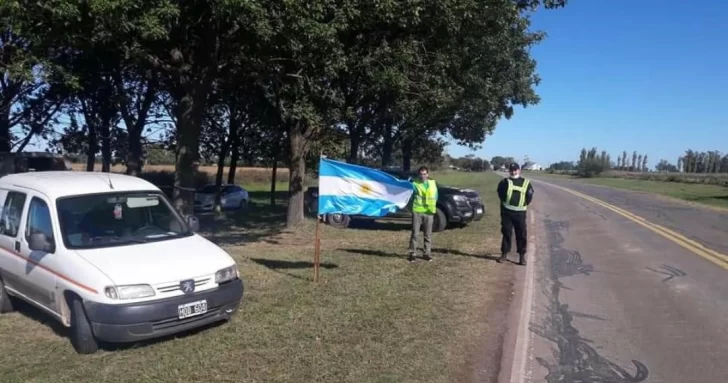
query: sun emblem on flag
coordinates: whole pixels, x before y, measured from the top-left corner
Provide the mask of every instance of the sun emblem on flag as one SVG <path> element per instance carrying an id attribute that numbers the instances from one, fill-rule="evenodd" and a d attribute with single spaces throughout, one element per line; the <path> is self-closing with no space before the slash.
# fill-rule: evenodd
<path id="1" fill-rule="evenodd" d="M 373 189 L 368 184 L 364 183 L 360 185 L 360 191 L 364 194 L 371 194 L 373 193 Z"/>

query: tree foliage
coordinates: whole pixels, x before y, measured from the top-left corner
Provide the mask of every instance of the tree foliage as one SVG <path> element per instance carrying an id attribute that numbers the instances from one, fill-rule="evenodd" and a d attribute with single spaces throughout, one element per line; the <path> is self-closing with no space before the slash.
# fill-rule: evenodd
<path id="1" fill-rule="evenodd" d="M 545 33 L 531 29 L 530 16 L 536 9 L 564 7 L 566 0 L 447 0 L 429 3 L 406 0 L 315 0 L 304 2 L 277 0 L 191 0 L 179 3 L 162 0 L 14 0 L 0 5 L 3 26 L 0 62 L 3 72 L 0 112 L 0 151 L 25 147 L 31 138 L 60 133 L 49 142 L 55 150 L 86 159 L 88 170 L 93 169 L 99 152 L 105 172 L 117 161 L 127 165 L 127 174 L 140 174 L 145 161 L 158 161 L 160 147 L 175 151 L 174 205 L 183 213 L 190 213 L 196 181 L 195 166 L 204 161 L 230 166 L 228 181 L 233 181 L 237 162 L 286 166 L 290 169 L 288 223 L 291 227 L 303 220 L 303 179 L 322 153 L 347 160 L 388 166 L 397 160 L 405 171 L 419 163 L 434 164 L 442 158 L 446 138 L 476 149 L 495 128 L 500 119 L 513 117 L 515 106 L 530 106 L 540 102 L 534 88 L 540 81 L 530 49 L 544 39 Z M 490 162 L 495 167 L 514 161 L 510 157 Z M 220 168 L 215 181 L 221 183 L 224 176 Z M 59 129 L 58 116 L 63 114 L 65 122 Z M 487 160 L 472 167 L 484 169 Z"/>

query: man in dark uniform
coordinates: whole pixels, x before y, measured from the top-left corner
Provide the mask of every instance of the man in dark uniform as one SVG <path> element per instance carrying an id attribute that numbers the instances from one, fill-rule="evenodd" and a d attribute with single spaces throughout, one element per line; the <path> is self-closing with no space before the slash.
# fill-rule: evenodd
<path id="1" fill-rule="evenodd" d="M 519 254 L 519 265 L 526 265 L 527 233 L 527 207 L 531 203 L 534 191 L 530 181 L 520 176 L 520 166 L 516 163 L 511 163 L 509 167 L 510 176 L 502 180 L 498 185 L 497 191 L 501 202 L 501 229 L 502 235 L 501 256 L 496 262 L 501 263 L 507 259 L 507 254 L 511 251 L 512 235 L 515 228 L 517 253 Z"/>

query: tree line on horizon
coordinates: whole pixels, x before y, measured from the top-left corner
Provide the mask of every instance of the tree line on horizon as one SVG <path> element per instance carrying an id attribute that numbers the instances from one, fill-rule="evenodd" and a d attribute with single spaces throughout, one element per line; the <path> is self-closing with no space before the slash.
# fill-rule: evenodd
<path id="1" fill-rule="evenodd" d="M 561 161 L 553 164 L 546 170 L 553 171 L 574 172 L 582 176 L 589 177 L 597 175 L 608 170 L 613 170 L 629 172 L 648 172 L 648 157 L 634 151 L 630 157 L 626 151 L 621 152 L 615 164 L 605 150 L 598 154 L 598 149 L 594 147 L 589 150 L 583 148 L 580 153 L 579 160 L 575 163 L 571 161 Z M 711 151 L 703 152 L 692 150 L 686 150 L 685 154 L 679 157 L 676 165 L 662 158 L 655 166 L 655 171 L 660 172 L 706 173 L 728 173 L 728 154 L 723 154 L 719 151 Z"/>
<path id="2" fill-rule="evenodd" d="M 292 227 L 303 220 L 303 179 L 321 153 L 355 163 L 375 161 L 386 167 L 399 158 L 404 169 L 443 154 L 444 137 L 476 149 L 494 129 L 500 118 L 512 118 L 514 107 L 538 104 L 539 98 L 534 89 L 540 80 L 529 50 L 545 38 L 545 33 L 531 29 L 530 16 L 540 8 L 553 9 L 564 6 L 567 0 L 413 2 L 400 0 L 352 0 L 293 2 L 277 0 L 191 0 L 183 2 L 148 0 L 18 0 L 0 3 L 0 67 L 3 71 L 0 93 L 0 152 L 22 151 L 33 141 L 43 140 L 52 152 L 83 156 L 90 171 L 100 155 L 102 171 L 109 171 L 116 160 L 125 165 L 127 174 L 140 175 L 149 150 L 163 149 L 174 152 L 174 206 L 183 213 L 191 212 L 195 186 L 195 167 L 204 160 L 230 165 L 229 181 L 238 163 L 264 162 L 275 167 L 280 163 L 290 168 L 287 224 Z M 221 184 L 224 174 L 220 165 L 215 180 Z"/>

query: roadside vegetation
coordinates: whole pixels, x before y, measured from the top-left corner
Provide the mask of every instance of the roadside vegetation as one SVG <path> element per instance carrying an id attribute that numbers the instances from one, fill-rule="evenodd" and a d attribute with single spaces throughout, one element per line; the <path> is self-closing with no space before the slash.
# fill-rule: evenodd
<path id="1" fill-rule="evenodd" d="M 383 222 L 342 230 L 322 225 L 321 283 L 311 283 L 315 220 L 307 219 L 297 230 L 286 229 L 286 191 L 278 193 L 276 206 L 269 207 L 268 182 L 247 184 L 254 202 L 244 213 L 228 213 L 226 217 L 202 217 L 206 236 L 226 249 L 238 261 L 246 286 L 242 309 L 228 324 L 177 337 L 85 356 L 77 355 L 65 337 L 65 330 L 36 310 L 21 304 L 20 311 L 0 318 L 0 375 L 3 382 L 225 382 L 253 381 L 258 382 L 441 382 L 468 381 L 486 364 L 491 375 L 495 374 L 511 284 L 512 267 L 491 262 L 499 247 L 497 198 L 494 191 L 500 176 L 490 173 L 453 172 L 433 175 L 439 182 L 477 189 L 485 201 L 488 213 L 482 221 L 434 235 L 435 262 L 405 262 L 409 225 Z"/>

